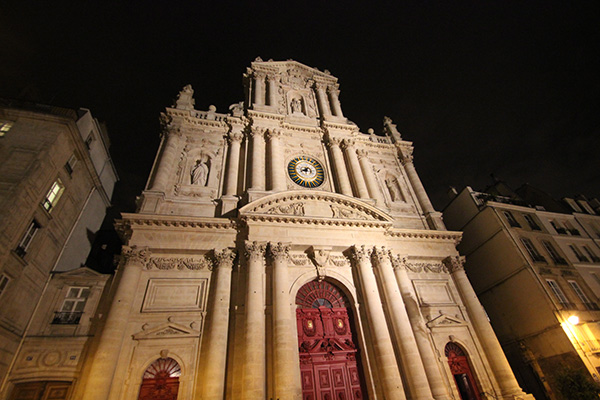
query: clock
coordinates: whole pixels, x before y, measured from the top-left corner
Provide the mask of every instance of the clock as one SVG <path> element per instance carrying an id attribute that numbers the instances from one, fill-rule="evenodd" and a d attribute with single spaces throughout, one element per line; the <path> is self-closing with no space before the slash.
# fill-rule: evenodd
<path id="1" fill-rule="evenodd" d="M 314 188 L 320 186 L 324 181 L 324 172 L 323 168 L 319 162 L 313 158 L 308 156 L 298 156 L 291 160 L 288 165 L 288 173 L 293 182 L 303 187 L 310 188 Z"/>

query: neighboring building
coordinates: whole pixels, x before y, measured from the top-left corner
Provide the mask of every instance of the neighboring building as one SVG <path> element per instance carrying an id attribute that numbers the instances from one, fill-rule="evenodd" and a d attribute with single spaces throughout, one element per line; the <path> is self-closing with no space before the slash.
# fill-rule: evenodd
<path id="1" fill-rule="evenodd" d="M 404 140 L 389 118 L 384 119 L 385 136 L 365 135 L 341 113 L 337 77 L 293 61 L 279 62 L 256 60 L 244 76 L 246 100 L 231 106 L 229 114 L 194 110 L 193 89 L 188 85 L 180 93 L 175 105 L 161 114 L 163 129 L 161 145 L 137 214 L 124 214 L 118 226 L 125 242 L 118 274 L 119 283 L 96 351 L 89 354 L 89 368 L 72 395 L 78 399 L 281 399 L 530 399 L 518 385 L 464 271 L 456 246 L 462 234 L 447 231 L 425 192 L 412 162 L 412 143 Z"/>
<path id="2" fill-rule="evenodd" d="M 67 390 L 70 382 L 76 379 L 83 365 L 83 355 L 94 323 L 92 319 L 109 275 L 99 274 L 83 266 L 90 250 L 94 234 L 100 227 L 109 205 L 117 175 L 108 152 L 109 142 L 105 131 L 85 108 L 77 110 L 0 99 L 0 250 L 0 359 L 1 399 L 11 390 L 14 398 L 38 399 L 30 393 L 37 391 L 43 396 Z"/>
<path id="3" fill-rule="evenodd" d="M 469 186 L 456 195 L 444 210 L 444 220 L 448 227 L 465 232 L 458 249 L 466 258 L 466 271 L 488 315 L 515 373 L 526 390 L 531 392 L 539 399 L 547 398 L 554 399 L 561 398 L 557 386 L 557 381 L 568 366 L 577 369 L 586 368 L 595 381 L 599 381 L 600 359 L 600 309 L 597 304 L 600 293 L 600 234 L 600 217 L 594 207 L 595 202 L 589 202 L 584 198 L 556 201 L 543 192 L 526 184 L 515 192 L 502 182 L 498 182 L 484 192 L 473 191 Z"/>

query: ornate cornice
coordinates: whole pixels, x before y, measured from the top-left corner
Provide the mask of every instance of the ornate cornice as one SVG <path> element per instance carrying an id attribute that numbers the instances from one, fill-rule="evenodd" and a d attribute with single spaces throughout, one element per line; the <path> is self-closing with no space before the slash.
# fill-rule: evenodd
<path id="1" fill-rule="evenodd" d="M 440 240 L 449 241 L 453 241 L 457 246 L 462 238 L 462 233 L 460 232 L 445 231 L 423 230 L 401 230 L 391 229 L 385 233 L 386 236 L 402 238 L 413 239 Z"/>
<path id="2" fill-rule="evenodd" d="M 298 217 L 279 215 L 244 215 L 239 218 L 244 222 L 247 223 L 251 221 L 260 222 L 270 222 L 312 225 L 337 226 L 371 228 L 385 228 L 390 226 L 391 222 L 373 221 L 370 220 L 366 221 L 349 220 L 339 219 L 330 219 L 306 217 Z"/>
<path id="3" fill-rule="evenodd" d="M 161 270 L 169 270 L 173 269 L 182 270 L 192 270 L 196 271 L 205 269 L 211 271 L 213 268 L 213 262 L 206 257 L 198 258 L 162 257 L 155 258 L 151 258 L 146 267 L 148 270 L 155 268 Z"/>
<path id="4" fill-rule="evenodd" d="M 116 221 L 115 225 L 118 231 L 126 231 L 134 227 L 149 226 L 167 227 L 196 228 L 223 229 L 237 229 L 238 225 L 235 220 L 224 219 L 220 220 L 216 220 L 212 218 L 201 219 L 201 218 L 188 217 L 184 220 L 174 217 L 153 215 L 133 214 L 122 214 L 123 218 Z"/>

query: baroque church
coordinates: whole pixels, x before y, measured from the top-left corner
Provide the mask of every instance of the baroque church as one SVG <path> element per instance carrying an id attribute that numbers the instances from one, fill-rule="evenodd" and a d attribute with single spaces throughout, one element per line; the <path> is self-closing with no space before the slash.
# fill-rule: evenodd
<path id="1" fill-rule="evenodd" d="M 146 187 L 139 199 L 137 213 L 124 214 L 118 224 L 124 243 L 113 300 L 101 334 L 73 398 L 112 400 L 270 399 L 337 400 L 345 399 L 430 400 L 534 399 L 521 390 L 464 271 L 464 261 L 455 248 L 462 234 L 446 230 L 440 213 L 434 210 L 414 167 L 412 143 L 404 139 L 390 118 L 384 118 L 384 136 L 363 132 L 342 113 L 337 77 L 294 61 L 263 61 L 258 57 L 244 73 L 244 101 L 231 106 L 228 113 L 195 110 L 192 86 L 183 87 L 174 105 L 161 114 L 162 140 Z"/>

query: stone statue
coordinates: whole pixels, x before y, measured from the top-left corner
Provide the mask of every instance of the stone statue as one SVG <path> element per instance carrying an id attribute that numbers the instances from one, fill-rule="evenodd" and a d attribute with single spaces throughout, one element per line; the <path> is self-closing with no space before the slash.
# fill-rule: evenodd
<path id="1" fill-rule="evenodd" d="M 390 179 L 386 179 L 386 185 L 389 191 L 392 201 L 402 201 L 402 198 L 400 194 L 396 183 L 398 181 L 395 179 L 392 180 L 390 177 Z"/>
<path id="2" fill-rule="evenodd" d="M 297 98 L 293 98 L 291 102 L 291 107 L 292 113 L 302 113 L 302 107 L 301 100 Z"/>
<path id="3" fill-rule="evenodd" d="M 196 160 L 196 164 L 192 169 L 190 173 L 191 183 L 193 185 L 206 186 L 209 171 L 209 167 L 207 163 L 207 157 L 202 155 L 201 159 Z"/>
<path id="4" fill-rule="evenodd" d="M 193 110 L 194 108 L 195 101 L 193 97 L 194 91 L 191 85 L 187 84 L 180 92 L 176 101 L 175 107 L 178 109 L 189 110 Z"/>

